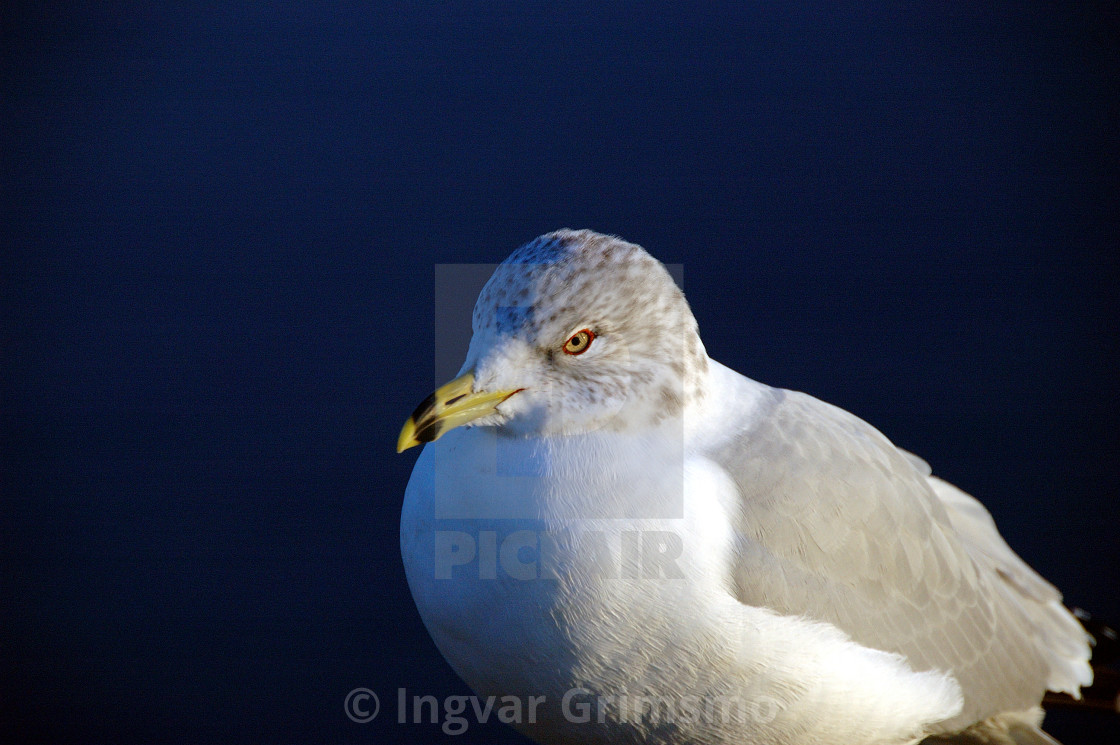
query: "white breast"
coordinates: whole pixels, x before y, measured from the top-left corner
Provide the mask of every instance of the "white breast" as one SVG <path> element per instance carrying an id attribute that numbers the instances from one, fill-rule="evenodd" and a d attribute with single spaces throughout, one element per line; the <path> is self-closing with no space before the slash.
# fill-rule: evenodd
<path id="1" fill-rule="evenodd" d="M 921 723 L 951 717 L 961 705 L 953 679 L 935 673 L 913 674 L 899 658 L 850 643 L 836 628 L 741 605 L 727 591 L 733 485 L 717 465 L 686 453 L 683 427 L 678 438 L 658 432 L 642 438 L 585 436 L 540 440 L 504 438 L 491 427 L 453 431 L 421 453 L 406 493 L 401 525 L 402 553 L 410 587 L 428 630 L 450 664 L 479 695 L 546 696 L 536 723 L 522 722 L 518 728 L 542 742 L 617 742 L 621 736 L 661 742 L 809 742 L 869 742 L 905 742 Z M 592 692 L 569 701 L 593 701 L 605 711 L 603 723 L 574 721 L 561 702 L 574 689 Z M 634 721 L 642 696 L 669 701 L 672 721 Z M 700 707 L 690 718 L 684 710 L 694 702 Z"/>

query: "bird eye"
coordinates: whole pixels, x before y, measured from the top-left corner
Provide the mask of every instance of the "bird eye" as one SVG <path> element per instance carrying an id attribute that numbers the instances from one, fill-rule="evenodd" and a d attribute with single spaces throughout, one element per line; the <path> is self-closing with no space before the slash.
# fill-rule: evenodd
<path id="1" fill-rule="evenodd" d="M 594 333 L 588 329 L 584 329 L 575 333 L 564 343 L 563 348 L 564 352 L 571 355 L 579 355 L 586 351 L 591 344 L 595 337 Z"/>

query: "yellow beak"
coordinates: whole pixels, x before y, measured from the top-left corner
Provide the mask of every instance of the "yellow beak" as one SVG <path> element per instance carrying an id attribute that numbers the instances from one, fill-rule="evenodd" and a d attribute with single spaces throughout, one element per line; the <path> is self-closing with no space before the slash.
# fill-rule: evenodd
<path id="1" fill-rule="evenodd" d="M 434 441 L 448 431 L 495 412 L 498 405 L 523 389 L 505 390 L 490 392 L 472 392 L 474 381 L 473 373 L 468 372 L 437 389 L 418 406 L 403 427 L 398 438 L 397 453 L 422 443 Z"/>

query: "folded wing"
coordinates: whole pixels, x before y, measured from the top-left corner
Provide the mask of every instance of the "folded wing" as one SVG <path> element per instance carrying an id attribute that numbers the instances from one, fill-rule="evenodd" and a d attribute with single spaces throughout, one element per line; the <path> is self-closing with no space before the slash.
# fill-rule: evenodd
<path id="1" fill-rule="evenodd" d="M 882 434 L 855 416 L 804 394 L 770 389 L 743 429 L 707 453 L 734 479 L 740 493 L 735 566 L 729 581 L 740 602 L 834 624 L 862 645 L 903 655 L 916 672 L 935 669 L 952 673 L 965 693 L 962 713 L 941 726 L 950 732 L 1002 712 L 1024 711 L 1037 706 L 1047 688 L 1072 692 L 1090 680 L 1086 634 L 1060 603 L 1060 595 L 1009 549 L 983 506 L 963 492 L 929 475 L 924 462 L 892 445 Z"/>

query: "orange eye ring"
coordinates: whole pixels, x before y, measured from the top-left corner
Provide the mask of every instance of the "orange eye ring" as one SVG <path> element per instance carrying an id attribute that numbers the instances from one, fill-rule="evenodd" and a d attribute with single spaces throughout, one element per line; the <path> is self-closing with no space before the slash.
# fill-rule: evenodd
<path id="1" fill-rule="evenodd" d="M 563 345 L 563 351 L 567 354 L 575 356 L 583 353 L 588 349 L 595 338 L 595 334 L 589 329 L 582 329 L 571 336 Z"/>

